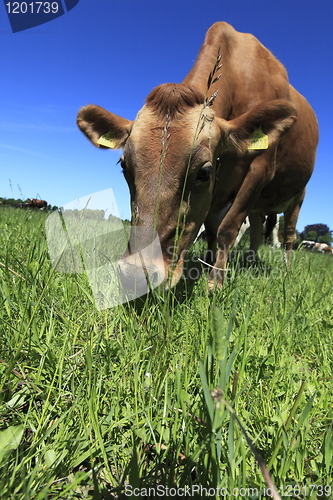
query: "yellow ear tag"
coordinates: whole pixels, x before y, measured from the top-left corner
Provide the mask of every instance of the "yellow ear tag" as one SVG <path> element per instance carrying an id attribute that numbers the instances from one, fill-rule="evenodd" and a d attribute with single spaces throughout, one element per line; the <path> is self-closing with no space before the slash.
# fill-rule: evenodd
<path id="1" fill-rule="evenodd" d="M 112 132 L 110 131 L 106 134 L 101 136 L 98 140 L 98 144 L 112 149 L 116 148 L 116 142 L 111 138 L 112 136 Z"/>
<path id="2" fill-rule="evenodd" d="M 248 147 L 249 150 L 257 150 L 268 149 L 268 136 L 262 132 L 261 127 L 260 125 L 259 127 L 255 129 L 250 140 L 250 143 Z"/>

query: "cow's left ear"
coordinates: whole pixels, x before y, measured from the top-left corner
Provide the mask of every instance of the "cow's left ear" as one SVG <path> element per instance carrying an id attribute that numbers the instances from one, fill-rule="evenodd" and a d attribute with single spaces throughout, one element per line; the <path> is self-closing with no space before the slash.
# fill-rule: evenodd
<path id="1" fill-rule="evenodd" d="M 222 140 L 225 147 L 232 147 L 244 152 L 247 150 L 265 149 L 275 144 L 283 133 L 290 129 L 296 120 L 297 113 L 295 108 L 290 102 L 282 100 L 276 100 L 260 104 L 248 112 L 232 120 L 228 121 L 218 118 L 217 121 L 222 133 Z M 261 147 L 255 145 L 260 144 L 259 140 L 261 135 Z"/>
<path id="2" fill-rule="evenodd" d="M 132 128 L 133 122 L 112 113 L 96 105 L 88 105 L 80 110 L 77 117 L 77 124 L 80 129 L 95 146 L 104 149 L 119 149 L 123 148 L 130 133 Z"/>

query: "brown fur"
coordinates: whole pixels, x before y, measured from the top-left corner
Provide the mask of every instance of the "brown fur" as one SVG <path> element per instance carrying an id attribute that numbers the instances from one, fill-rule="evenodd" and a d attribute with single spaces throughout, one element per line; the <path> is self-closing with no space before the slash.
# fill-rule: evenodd
<path id="1" fill-rule="evenodd" d="M 146 99 L 147 107 L 149 108 L 161 118 L 164 119 L 168 114 L 171 120 L 177 119 L 178 115 L 183 114 L 189 109 L 204 103 L 204 95 L 195 88 L 182 84 L 170 84 L 161 85 L 153 89 Z"/>
<path id="2" fill-rule="evenodd" d="M 240 227 L 247 216 L 261 223 L 251 225 L 251 249 L 256 251 L 261 240 L 262 220 L 263 215 L 285 213 L 284 241 L 288 256 L 295 238 L 295 230 L 300 208 L 304 198 L 306 185 L 313 171 L 318 140 L 318 126 L 314 112 L 306 100 L 289 83 L 286 68 L 252 35 L 238 32 L 225 22 L 218 22 L 209 29 L 194 66 L 181 84 L 164 84 L 152 90 L 134 122 L 121 118 L 97 106 L 88 106 L 79 112 L 77 123 L 86 136 L 97 146 L 99 137 L 108 132 L 114 140 L 112 147 L 124 148 L 122 167 L 131 192 L 132 225 L 152 225 L 157 228 L 162 248 L 165 268 L 174 263 L 173 285 L 181 275 L 182 255 L 190 247 L 203 221 L 210 236 L 209 246 L 212 251 L 218 243 L 217 258 L 209 279 L 220 284 L 224 278 L 228 254 Z M 268 150 L 248 150 L 253 130 L 259 126 L 268 137 Z M 232 206 L 221 223 L 215 215 L 230 202 Z M 209 77 L 220 62 L 223 66 L 215 72 L 222 74 L 219 79 Z M 209 97 L 216 95 L 212 106 L 208 109 L 203 102 Z M 181 235 L 175 249 L 175 234 Z M 212 83 L 207 90 L 207 83 L 209 78 Z M 216 61 L 218 52 L 222 61 Z"/>
<path id="3" fill-rule="evenodd" d="M 277 100 L 270 103 L 263 108 L 259 105 L 248 112 L 235 119 L 233 127 L 229 133 L 229 137 L 235 147 L 246 152 L 248 145 L 248 138 L 259 123 L 262 129 L 263 133 L 276 135 L 289 129 L 296 119 L 296 110 L 292 104 L 282 100 Z M 234 129 L 236 133 L 232 133 Z"/>
<path id="4" fill-rule="evenodd" d="M 45 200 L 33 199 L 29 199 L 28 202 L 28 207 L 33 208 L 45 208 L 47 207 L 47 203 Z"/>
<path id="5" fill-rule="evenodd" d="M 98 140 L 102 135 L 107 134 L 112 127 L 113 133 L 112 139 L 115 141 L 115 148 L 121 148 L 125 143 L 130 133 L 131 125 L 131 121 L 115 115 L 98 106 L 88 105 L 80 110 L 77 119 L 77 124 L 81 130 L 94 145 L 102 149 L 107 149 L 105 146 L 98 144 Z"/>

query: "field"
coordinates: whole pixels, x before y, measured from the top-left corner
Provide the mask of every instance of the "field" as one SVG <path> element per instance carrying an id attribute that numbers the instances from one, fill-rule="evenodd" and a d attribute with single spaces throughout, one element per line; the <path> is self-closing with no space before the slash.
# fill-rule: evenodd
<path id="1" fill-rule="evenodd" d="M 261 266 L 241 271 L 237 262 L 232 265 L 225 287 L 209 297 L 205 274 L 195 282 L 183 281 L 179 290 L 166 292 L 154 290 L 147 300 L 100 311 L 96 309 L 86 275 L 59 273 L 53 270 L 48 256 L 44 227 L 47 214 L 3 207 L 0 211 L 0 380 L 1 384 L 0 423 L 0 500 L 149 498 L 156 496 L 179 498 L 273 498 L 251 448 L 258 450 L 282 498 L 333 499 L 333 390 L 333 257 L 300 251 L 293 254 L 291 269 L 287 272 L 281 251 L 262 246 L 260 250 Z"/>

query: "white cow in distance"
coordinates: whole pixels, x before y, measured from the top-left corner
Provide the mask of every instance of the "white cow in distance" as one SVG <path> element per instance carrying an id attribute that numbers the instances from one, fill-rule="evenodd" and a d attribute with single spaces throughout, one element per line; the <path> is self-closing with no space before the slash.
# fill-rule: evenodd
<path id="1" fill-rule="evenodd" d="M 298 247 L 300 249 L 304 249 L 316 252 L 325 253 L 327 253 L 333 255 L 333 250 L 329 245 L 325 243 L 321 243 L 307 240 L 303 240 Z"/>

